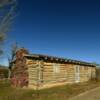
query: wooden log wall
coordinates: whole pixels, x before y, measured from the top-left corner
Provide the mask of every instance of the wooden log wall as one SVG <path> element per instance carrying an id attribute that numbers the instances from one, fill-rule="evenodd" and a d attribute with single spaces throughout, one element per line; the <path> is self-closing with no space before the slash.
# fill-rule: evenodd
<path id="1" fill-rule="evenodd" d="M 80 66 L 80 82 L 84 82 L 92 79 L 93 77 L 94 79 L 96 75 L 94 74 L 96 74 L 95 71 L 96 71 L 95 67 L 85 66 Z"/>
<path id="2" fill-rule="evenodd" d="M 45 84 L 50 83 L 63 82 L 67 80 L 67 68 L 66 64 L 54 63 L 52 63 L 44 62 L 43 75 L 43 83 Z M 53 71 L 55 70 L 54 68 L 54 64 L 56 64 L 56 67 L 60 67 L 58 69 L 57 68 L 58 72 Z"/>
<path id="3" fill-rule="evenodd" d="M 65 83 L 74 83 L 76 82 L 75 78 L 76 80 L 75 76 L 76 78 L 75 73 L 75 67 L 78 66 L 79 66 L 79 82 L 84 82 L 90 80 L 93 75 L 95 76 L 95 67 L 86 66 L 80 65 L 70 64 L 58 63 L 48 62 L 36 60 L 27 60 L 28 71 L 29 75 L 29 87 L 40 87 L 44 86 L 48 84 L 52 84 L 50 85 L 54 84 L 67 82 Z M 58 67 L 60 68 L 56 69 L 59 71 L 57 72 L 55 72 L 54 67 L 55 63 L 57 68 Z"/>
<path id="4" fill-rule="evenodd" d="M 69 64 L 65 64 L 57 63 L 60 68 L 60 71 L 57 73 L 55 73 L 53 67 L 53 63 L 44 62 L 43 75 L 43 80 L 44 84 L 52 83 L 56 82 L 54 83 L 59 82 L 65 82 L 65 81 L 69 83 L 73 83 L 77 81 L 76 80 L 75 76 L 76 78 L 75 73 L 76 75 L 75 68 L 77 66 L 79 66 L 79 82 L 82 82 L 90 80 L 94 75 L 95 78 L 95 67 L 85 66 L 81 65 Z"/>
<path id="5" fill-rule="evenodd" d="M 42 76 L 43 72 L 43 68 L 42 61 L 37 61 L 39 60 L 35 61 L 37 60 L 27 60 L 27 64 L 28 68 L 29 78 L 28 77 L 29 81 L 29 87 L 32 88 L 37 88 L 42 85 L 43 79 L 43 74 Z"/>
<path id="6" fill-rule="evenodd" d="M 67 70 L 67 75 L 68 73 L 67 77 L 69 79 L 67 80 L 70 84 L 71 83 L 75 82 L 75 65 L 71 64 L 66 64 Z"/>

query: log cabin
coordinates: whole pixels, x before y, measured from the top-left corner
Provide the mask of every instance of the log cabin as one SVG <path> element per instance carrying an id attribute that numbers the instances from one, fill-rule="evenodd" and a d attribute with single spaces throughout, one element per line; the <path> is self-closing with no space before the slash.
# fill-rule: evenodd
<path id="1" fill-rule="evenodd" d="M 29 88 L 38 89 L 48 88 L 61 85 L 70 84 L 81 82 L 85 82 L 90 80 L 91 79 L 96 77 L 96 66 L 94 64 L 82 61 L 75 60 L 62 58 L 58 57 L 49 56 L 47 55 L 35 54 L 31 54 L 26 50 L 23 48 L 22 48 L 18 50 L 17 51 L 15 55 L 14 59 L 11 63 L 11 65 L 12 65 L 10 69 L 11 71 L 11 82 L 14 87 L 25 87 Z"/>

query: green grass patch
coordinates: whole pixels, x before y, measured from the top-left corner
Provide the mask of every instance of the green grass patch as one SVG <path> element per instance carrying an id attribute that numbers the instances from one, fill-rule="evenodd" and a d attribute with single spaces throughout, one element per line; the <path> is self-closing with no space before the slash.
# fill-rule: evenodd
<path id="1" fill-rule="evenodd" d="M 51 88 L 37 91 L 33 90 L 26 89 L 14 88 L 11 87 L 9 82 L 5 81 L 7 82 L 3 81 L 5 82 L 0 82 L 0 100 L 68 100 L 68 98 L 70 98 L 79 94 L 85 91 L 89 90 L 93 88 L 98 87 L 100 86 L 100 81 L 91 81 L 83 83 L 74 84 L 70 85 L 67 85 L 56 87 Z"/>

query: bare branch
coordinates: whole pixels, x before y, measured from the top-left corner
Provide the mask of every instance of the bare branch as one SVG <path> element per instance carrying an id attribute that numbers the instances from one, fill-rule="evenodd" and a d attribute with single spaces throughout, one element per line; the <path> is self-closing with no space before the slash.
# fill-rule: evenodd
<path id="1" fill-rule="evenodd" d="M 8 10 L 3 16 L 2 20 L 0 24 L 0 31 L 1 33 L 5 33 L 9 31 L 7 30 L 11 28 L 8 27 L 10 27 L 13 20 L 15 16 L 16 4 L 17 4 L 15 0 L 13 0 L 9 2 L 7 2 L 8 1 L 10 0 L 6 0 L 6 2 L 6 3 L 2 8 L 2 9 Z M 4 7 L 7 6 L 5 7 L 9 6 L 10 8 L 9 9 Z"/>
<path id="2" fill-rule="evenodd" d="M 16 0 L 0 0 L 0 55 L 2 52 L 1 48 L 3 41 L 4 43 L 5 38 L 5 34 L 10 31 L 11 27 L 12 24 L 16 14 L 16 10 L 17 2 Z"/>

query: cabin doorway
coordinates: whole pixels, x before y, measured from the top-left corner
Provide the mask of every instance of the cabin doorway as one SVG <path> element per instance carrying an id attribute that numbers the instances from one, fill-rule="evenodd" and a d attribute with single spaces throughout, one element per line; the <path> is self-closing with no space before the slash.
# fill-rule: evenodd
<path id="1" fill-rule="evenodd" d="M 80 82 L 80 66 L 76 65 L 78 66 L 75 66 L 75 82 Z"/>

